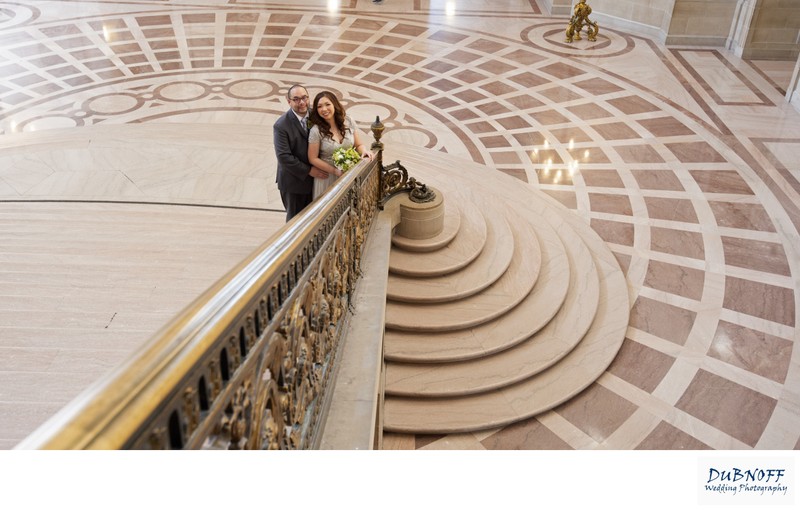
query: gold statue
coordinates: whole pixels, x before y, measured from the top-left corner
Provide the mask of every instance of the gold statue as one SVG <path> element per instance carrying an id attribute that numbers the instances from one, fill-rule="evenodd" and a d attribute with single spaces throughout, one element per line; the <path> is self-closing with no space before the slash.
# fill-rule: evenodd
<path id="1" fill-rule="evenodd" d="M 573 11 L 573 15 L 570 20 L 566 32 L 566 42 L 571 43 L 575 40 L 581 40 L 580 32 L 585 24 L 587 29 L 587 37 L 589 41 L 596 41 L 596 37 L 598 33 L 599 29 L 598 23 L 590 20 L 589 17 L 592 11 L 591 7 L 586 2 L 586 0 L 580 0 L 575 6 Z"/>

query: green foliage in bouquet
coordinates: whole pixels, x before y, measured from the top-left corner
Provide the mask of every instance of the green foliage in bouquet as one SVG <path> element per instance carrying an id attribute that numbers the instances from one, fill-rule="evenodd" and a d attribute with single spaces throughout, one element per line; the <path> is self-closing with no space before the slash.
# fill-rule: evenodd
<path id="1" fill-rule="evenodd" d="M 336 167 L 343 172 L 350 170 L 354 166 L 361 160 L 360 154 L 352 147 L 347 148 L 341 147 L 333 151 L 332 159 Z"/>

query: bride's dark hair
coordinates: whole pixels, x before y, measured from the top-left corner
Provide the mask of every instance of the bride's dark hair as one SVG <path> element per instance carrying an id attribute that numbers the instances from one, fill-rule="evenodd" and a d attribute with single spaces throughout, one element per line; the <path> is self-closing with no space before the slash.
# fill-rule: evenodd
<path id="1" fill-rule="evenodd" d="M 318 126 L 322 138 L 333 138 L 328 122 L 323 119 L 318 113 L 317 109 L 319 103 L 322 98 L 328 98 L 331 102 L 334 108 L 334 121 L 342 137 L 346 136 L 348 130 L 345 124 L 345 112 L 344 108 L 334 94 L 329 91 L 322 91 L 315 96 L 309 117 L 314 125 Z"/>

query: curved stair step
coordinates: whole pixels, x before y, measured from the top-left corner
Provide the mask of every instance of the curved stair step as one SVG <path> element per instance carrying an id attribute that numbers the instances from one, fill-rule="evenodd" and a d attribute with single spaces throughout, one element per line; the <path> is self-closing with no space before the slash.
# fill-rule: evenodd
<path id="1" fill-rule="evenodd" d="M 413 251 L 407 251 L 393 244 L 390 255 L 389 264 L 389 272 L 393 275 L 416 277 L 443 276 L 461 269 L 474 261 L 480 254 L 488 241 L 489 230 L 492 225 L 487 225 L 487 220 L 480 207 L 470 207 L 461 212 L 460 226 L 451 242 L 437 250 Z M 419 258 L 424 255 L 426 261 L 424 266 L 419 266 Z M 445 206 L 445 216 L 451 208 L 448 200 Z M 462 197 L 456 194 L 452 199 L 456 202 Z"/>
<path id="2" fill-rule="evenodd" d="M 569 228 L 559 230 L 570 258 L 570 280 L 568 292 L 561 308 L 551 322 L 533 336 L 511 348 L 493 355 L 462 362 L 434 364 L 419 364 L 387 363 L 385 389 L 386 395 L 433 397 L 466 395 L 489 391 L 514 384 L 548 368 L 569 353 L 581 340 L 594 319 L 599 299 L 599 279 L 592 255 L 580 237 Z M 534 288 L 533 293 L 537 293 L 540 289 Z"/>
<path id="3" fill-rule="evenodd" d="M 584 221 L 551 198 L 531 188 L 525 188 L 508 176 L 498 175 L 492 182 L 491 190 L 486 189 L 484 175 L 490 168 L 464 160 L 457 185 L 443 172 L 434 171 L 439 166 L 453 166 L 453 159 L 432 151 L 424 151 L 417 147 L 397 146 L 408 165 L 417 161 L 420 168 L 414 171 L 420 181 L 436 187 L 446 194 L 458 189 L 480 189 L 502 198 L 507 208 L 534 222 L 544 217 L 558 232 L 564 223 L 580 235 L 590 249 L 600 276 L 600 296 L 595 319 L 580 343 L 557 363 L 525 380 L 496 390 L 473 395 L 453 397 L 421 398 L 386 396 L 384 408 L 384 431 L 404 433 L 454 433 L 493 428 L 526 419 L 553 408 L 577 395 L 602 375 L 616 355 L 623 342 L 628 323 L 629 306 L 626 281 L 612 253 L 599 237 Z"/>
<path id="4" fill-rule="evenodd" d="M 411 303 L 438 303 L 459 300 L 478 293 L 499 279 L 506 271 L 510 265 L 515 243 L 526 243 L 529 247 L 527 256 L 532 267 L 541 265 L 541 255 L 535 235 L 530 229 L 523 234 L 532 238 L 515 238 L 505 215 L 487 204 L 483 208 L 487 226 L 485 239 L 486 247 L 480 252 L 480 256 L 467 266 L 455 272 L 440 276 L 416 277 L 388 274 L 387 300 Z M 438 263 L 437 257 L 427 254 L 414 254 L 417 266 L 421 268 L 436 267 L 428 263 L 432 259 Z"/>
<path id="5" fill-rule="evenodd" d="M 541 250 L 541 267 L 539 276 L 533 289 L 520 303 L 506 314 L 469 329 L 422 334 L 406 331 L 386 330 L 384 342 L 384 356 L 387 361 L 418 363 L 430 363 L 465 360 L 487 355 L 507 349 L 531 336 L 548 323 L 559 310 L 568 290 L 570 272 L 568 259 L 562 240 L 548 222 L 538 222 L 532 226 L 536 232 Z"/>
<path id="6" fill-rule="evenodd" d="M 529 418 L 553 408 L 578 394 L 599 378 L 613 360 L 622 344 L 628 321 L 627 284 L 618 265 L 596 257 L 595 262 L 600 274 L 600 298 L 596 317 L 589 330 L 578 345 L 556 364 L 528 379 L 496 391 L 461 397 L 420 399 L 386 396 L 384 403 L 384 430 L 397 433 L 436 434 L 465 432 L 498 427 Z"/>
<path id="7" fill-rule="evenodd" d="M 392 237 L 392 246 L 407 252 L 429 252 L 439 250 L 450 244 L 454 239 L 462 227 L 462 216 L 472 213 L 474 218 L 479 222 L 472 228 L 485 229 L 485 224 L 482 228 L 479 223 L 483 223 L 483 219 L 479 211 L 470 209 L 466 212 L 462 212 L 459 206 L 450 199 L 445 204 L 445 213 L 443 229 L 441 233 L 429 239 L 411 239 L 395 233 Z M 398 261 L 398 267 L 394 270 L 404 275 L 402 261 Z M 390 271 L 392 271 L 392 262 L 390 258 Z"/>
<path id="8" fill-rule="evenodd" d="M 397 302 L 392 300 L 387 300 L 385 324 L 387 329 L 407 331 L 430 332 L 454 330 L 470 328 L 489 321 L 507 312 L 521 302 L 532 289 L 540 269 L 540 264 L 533 265 L 526 260 L 525 247 L 520 243 L 515 242 L 511 263 L 503 275 L 497 280 L 479 293 L 459 300 L 442 303 L 432 303 L 423 307 L 410 303 Z M 531 226 L 526 222 L 510 225 L 514 239 L 535 238 Z"/>

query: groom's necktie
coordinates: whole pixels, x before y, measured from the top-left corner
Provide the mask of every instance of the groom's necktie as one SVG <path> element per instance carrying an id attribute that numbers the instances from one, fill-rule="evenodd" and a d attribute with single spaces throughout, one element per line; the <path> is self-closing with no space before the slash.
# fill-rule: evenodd
<path id="1" fill-rule="evenodd" d="M 301 126 L 305 134 L 306 133 L 307 134 L 309 129 L 308 128 L 308 117 L 305 117 L 300 120 Z"/>

